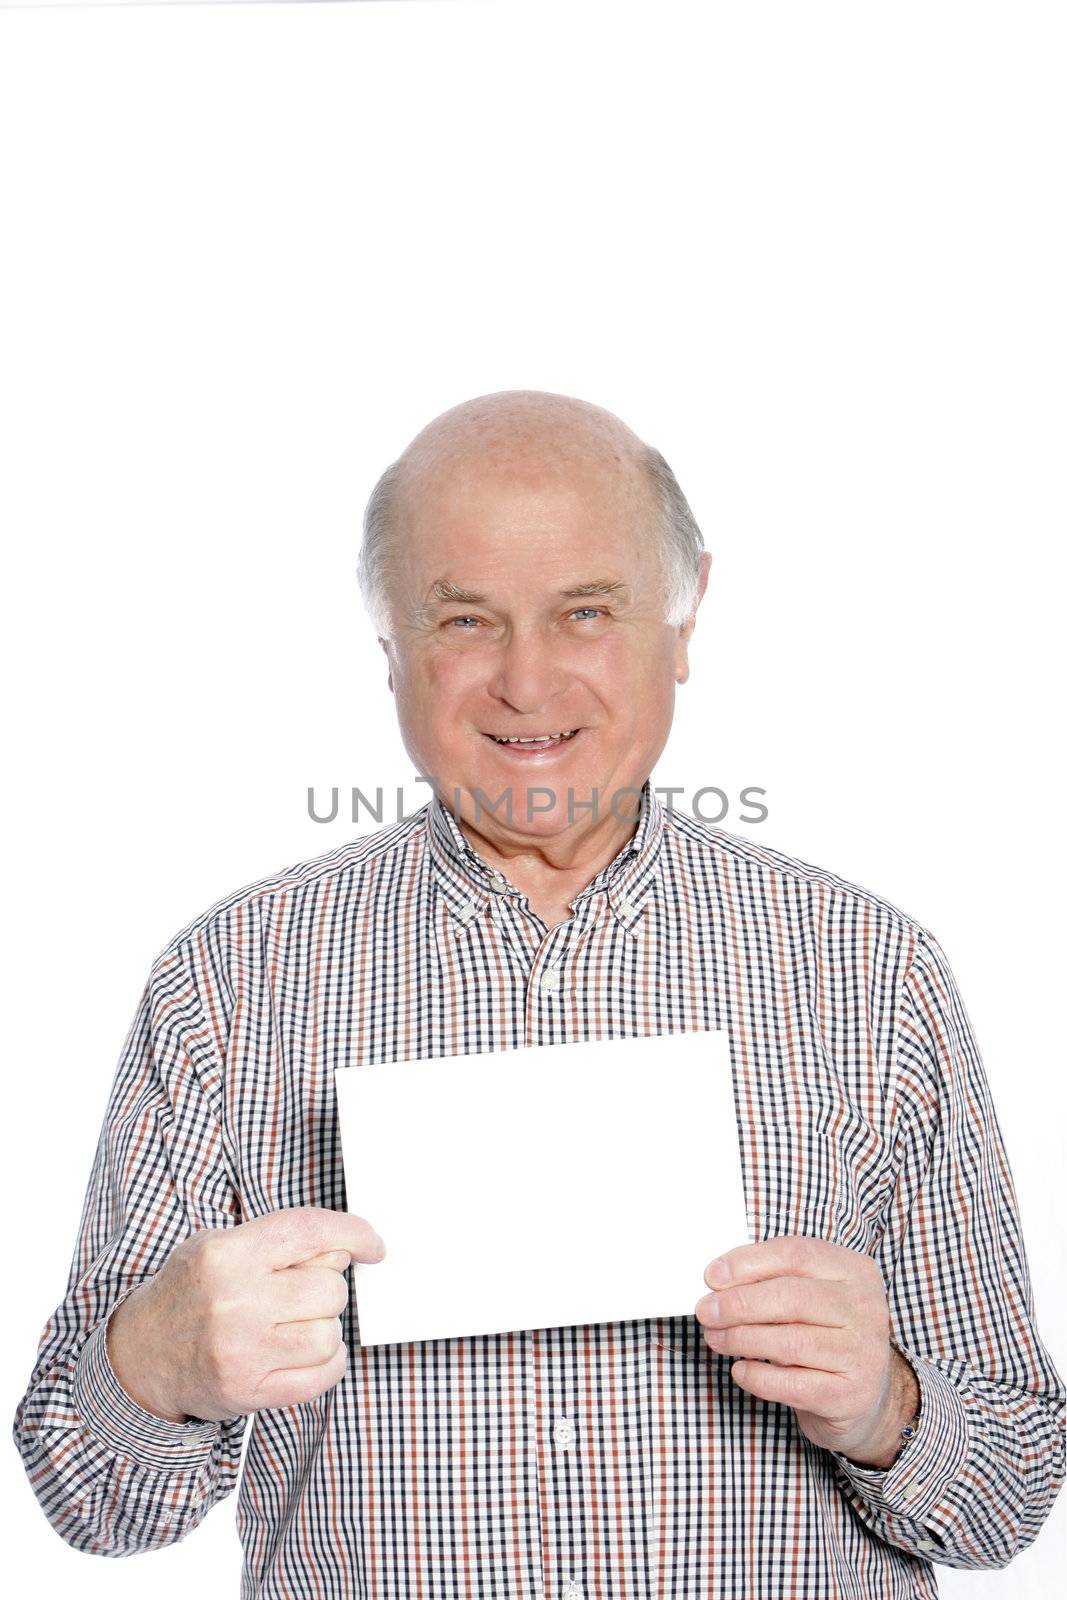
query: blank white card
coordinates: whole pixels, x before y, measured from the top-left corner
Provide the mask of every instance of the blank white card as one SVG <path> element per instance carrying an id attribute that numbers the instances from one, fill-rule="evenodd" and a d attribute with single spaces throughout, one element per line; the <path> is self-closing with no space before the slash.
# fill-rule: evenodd
<path id="1" fill-rule="evenodd" d="M 349 1211 L 366 1218 L 386 1241 L 383 1261 L 352 1266 L 361 1343 L 368 1345 L 537 1328 L 689 1314 L 706 1289 L 702 1272 L 713 1257 L 750 1239 L 744 1198 L 727 1034 L 710 1031 L 524 1048 L 337 1070 L 335 1076 Z"/>

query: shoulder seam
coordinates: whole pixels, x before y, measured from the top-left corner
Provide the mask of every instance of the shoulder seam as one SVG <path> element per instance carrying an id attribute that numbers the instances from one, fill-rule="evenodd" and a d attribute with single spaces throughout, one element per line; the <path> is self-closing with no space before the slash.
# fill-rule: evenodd
<path id="1" fill-rule="evenodd" d="M 795 882 L 803 884 L 822 884 L 831 890 L 865 902 L 888 914 L 913 934 L 926 936 L 922 925 L 893 902 L 858 883 L 840 877 L 830 871 L 730 832 L 715 825 L 686 817 L 681 813 L 665 811 L 664 818 L 683 839 L 735 860 L 751 861 Z"/>
<path id="2" fill-rule="evenodd" d="M 424 836 L 428 805 L 418 812 L 385 828 L 349 841 L 322 856 L 306 858 L 279 872 L 254 879 L 216 901 L 180 928 L 158 952 L 152 964 L 153 972 L 172 955 L 177 955 L 188 941 L 207 926 L 238 907 L 249 906 L 293 888 L 312 885 L 333 874 L 339 875 L 355 867 L 361 867 L 389 852 L 406 848 L 413 842 L 419 846 Z"/>

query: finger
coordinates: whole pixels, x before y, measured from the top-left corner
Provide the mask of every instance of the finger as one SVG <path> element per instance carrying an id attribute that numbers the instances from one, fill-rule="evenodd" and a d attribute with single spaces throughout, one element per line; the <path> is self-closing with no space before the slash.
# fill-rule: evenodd
<path id="1" fill-rule="evenodd" d="M 786 1274 L 833 1279 L 846 1277 L 857 1270 L 856 1260 L 870 1264 L 871 1259 L 861 1253 L 815 1237 L 799 1235 L 785 1235 L 757 1243 L 738 1246 L 710 1262 L 705 1270 L 704 1281 L 712 1288 L 760 1280 Z"/>
<path id="2" fill-rule="evenodd" d="M 346 1250 L 329 1250 L 320 1253 L 303 1261 L 292 1264 L 292 1271 L 308 1266 L 322 1266 L 342 1273 L 346 1271 L 351 1264 L 351 1253 Z"/>
<path id="3" fill-rule="evenodd" d="M 285 1322 L 275 1325 L 271 1330 L 267 1346 L 267 1358 L 275 1368 L 289 1369 L 320 1365 L 332 1358 L 343 1341 L 343 1328 L 340 1316 L 310 1320 Z"/>
<path id="4" fill-rule="evenodd" d="M 844 1375 L 852 1371 L 856 1362 L 856 1345 L 838 1330 L 819 1328 L 803 1324 L 761 1324 L 704 1330 L 703 1336 L 708 1348 L 721 1355 L 757 1359 L 788 1367 L 798 1367 Z"/>
<path id="5" fill-rule="evenodd" d="M 798 1367 L 782 1366 L 750 1358 L 732 1362 L 730 1377 L 745 1391 L 770 1402 L 788 1405 L 819 1416 L 834 1417 L 847 1406 L 848 1386 L 845 1380 L 834 1374 Z"/>
<path id="6" fill-rule="evenodd" d="M 268 1373 L 257 1387 L 255 1398 L 255 1409 L 286 1407 L 311 1400 L 331 1389 L 344 1377 L 348 1364 L 348 1348 L 343 1342 L 340 1347 L 329 1360 L 323 1363 L 300 1368 L 280 1368 Z"/>
<path id="7" fill-rule="evenodd" d="M 270 1300 L 273 1324 L 311 1320 L 339 1315 L 347 1304 L 349 1295 L 348 1284 L 344 1276 L 330 1269 L 309 1264 L 301 1264 L 296 1267 L 275 1273 L 272 1278 Z"/>
<path id="8" fill-rule="evenodd" d="M 353 1261 L 373 1263 L 383 1259 L 385 1245 L 368 1220 L 352 1213 L 308 1206 L 282 1209 L 251 1220 L 245 1224 L 264 1264 L 277 1269 L 299 1264 L 327 1251 L 342 1250 L 348 1253 Z"/>
<path id="9" fill-rule="evenodd" d="M 854 1314 L 854 1306 L 845 1286 L 838 1281 L 792 1277 L 779 1277 L 727 1288 L 702 1297 L 694 1308 L 697 1319 L 705 1326 L 733 1326 L 744 1324 L 797 1322 L 832 1327 L 850 1327 Z"/>

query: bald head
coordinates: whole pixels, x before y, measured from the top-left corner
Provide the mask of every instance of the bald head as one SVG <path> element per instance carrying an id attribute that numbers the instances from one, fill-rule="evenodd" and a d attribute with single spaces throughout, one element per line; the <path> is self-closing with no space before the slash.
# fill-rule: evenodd
<path id="1" fill-rule="evenodd" d="M 628 427 L 613 414 L 580 399 L 545 392 L 519 390 L 488 394 L 460 404 L 431 421 L 412 441 L 399 459 L 401 481 L 474 459 L 481 470 L 521 471 L 525 465 L 549 472 L 562 472 L 588 465 L 639 479 L 643 477 L 641 462 L 646 447 Z"/>
<path id="2" fill-rule="evenodd" d="M 614 414 L 578 398 L 534 390 L 512 390 L 483 395 L 452 407 L 425 426 L 381 477 L 367 505 L 359 564 L 359 585 L 380 637 L 391 637 L 390 582 L 398 542 L 402 540 L 414 507 L 476 479 L 506 478 L 513 482 L 565 487 L 609 483 L 614 498 L 633 510 L 659 548 L 663 580 L 663 620 L 679 627 L 695 609 L 703 541 L 687 503 L 667 463 Z"/>

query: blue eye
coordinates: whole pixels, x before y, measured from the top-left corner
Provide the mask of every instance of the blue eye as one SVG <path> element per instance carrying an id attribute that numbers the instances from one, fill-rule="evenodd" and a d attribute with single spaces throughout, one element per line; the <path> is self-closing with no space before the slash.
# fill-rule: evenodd
<path id="1" fill-rule="evenodd" d="M 445 620 L 444 627 L 458 631 L 473 631 L 465 625 L 470 624 L 474 627 L 480 626 L 480 620 L 474 616 L 456 616 Z M 603 608 L 591 607 L 576 608 L 571 615 L 585 620 L 605 615 Z M 582 617 L 583 612 L 586 616 Z"/>

